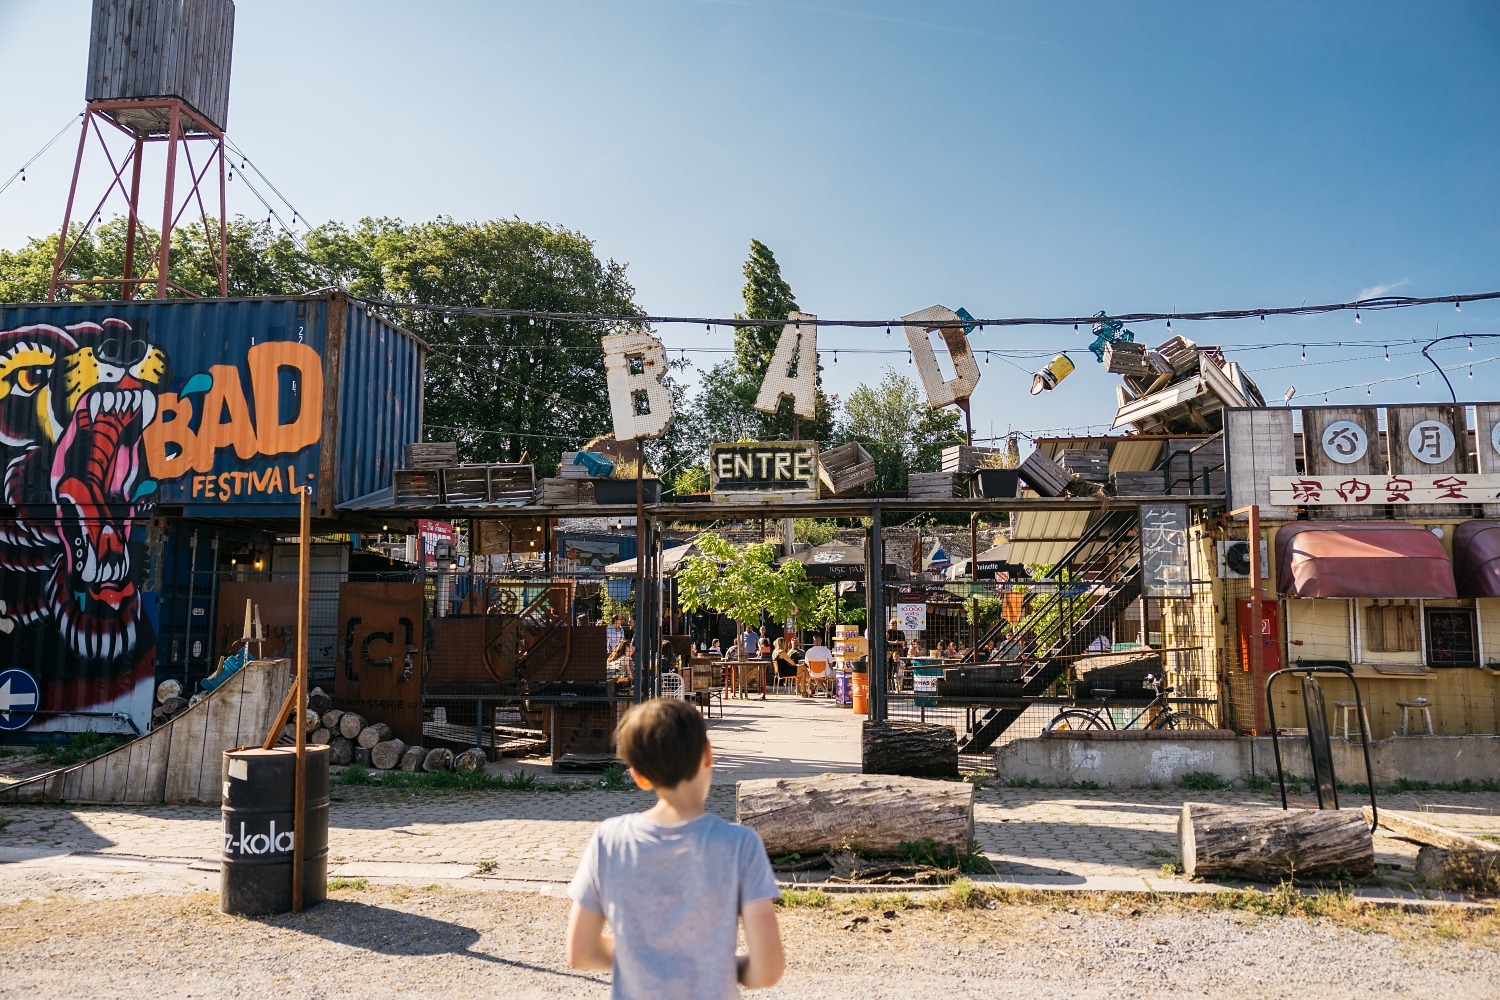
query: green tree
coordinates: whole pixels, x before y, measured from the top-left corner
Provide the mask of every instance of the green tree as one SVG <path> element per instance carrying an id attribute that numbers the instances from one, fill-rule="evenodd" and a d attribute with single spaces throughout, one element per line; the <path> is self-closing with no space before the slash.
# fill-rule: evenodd
<path id="1" fill-rule="evenodd" d="M 928 406 L 917 384 L 888 368 L 879 386 L 861 385 L 851 393 L 843 408 L 843 417 L 837 436 L 842 441 L 858 441 L 870 452 L 876 467 L 876 489 L 897 490 L 906 488 L 908 473 L 939 471 L 942 451 L 945 446 L 964 443 L 960 414 L 953 408 L 935 409 Z"/>
<path id="2" fill-rule="evenodd" d="M 747 624 L 758 625 L 764 612 L 772 621 L 803 620 L 816 604 L 818 588 L 807 582 L 804 565 L 790 560 L 778 566 L 775 562 L 775 546 L 756 542 L 739 547 L 710 532 L 697 536 L 695 544 L 702 554 L 687 557 L 678 573 L 680 601 L 688 611 L 714 610 L 735 620 L 741 632 Z"/>

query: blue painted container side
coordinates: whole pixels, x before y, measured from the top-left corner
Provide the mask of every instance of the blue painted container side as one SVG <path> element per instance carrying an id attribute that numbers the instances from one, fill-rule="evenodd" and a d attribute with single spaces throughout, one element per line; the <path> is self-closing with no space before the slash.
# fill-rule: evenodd
<path id="1" fill-rule="evenodd" d="M 358 306 L 348 310 L 338 399 L 337 464 L 333 471 L 337 503 L 352 499 L 389 487 L 402 460 L 404 445 L 422 440 L 423 400 L 421 389 L 426 348 L 412 335 Z"/>

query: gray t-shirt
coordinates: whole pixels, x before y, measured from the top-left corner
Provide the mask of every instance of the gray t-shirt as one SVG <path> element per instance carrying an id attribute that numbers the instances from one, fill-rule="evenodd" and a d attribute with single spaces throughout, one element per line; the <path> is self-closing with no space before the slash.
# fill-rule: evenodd
<path id="1" fill-rule="evenodd" d="M 568 893 L 581 907 L 605 915 L 615 937 L 612 997 L 622 1000 L 707 1000 L 738 997 L 735 955 L 739 912 L 747 903 L 779 896 L 779 889 L 759 835 L 708 812 L 680 825 L 658 825 L 638 813 L 615 817 L 602 822 L 591 837 Z"/>

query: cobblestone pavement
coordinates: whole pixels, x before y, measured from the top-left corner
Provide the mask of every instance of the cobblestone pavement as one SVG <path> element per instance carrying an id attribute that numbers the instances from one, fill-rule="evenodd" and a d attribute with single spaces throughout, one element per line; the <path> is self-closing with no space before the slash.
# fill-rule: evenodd
<path id="1" fill-rule="evenodd" d="M 593 825 L 606 817 L 647 807 L 652 797 L 636 790 L 508 791 L 450 794 L 336 785 L 330 812 L 330 873 L 339 876 L 431 881 L 464 878 L 560 882 L 570 877 Z M 976 838 L 1003 881 L 1042 886 L 1183 889 L 1192 884 L 1162 874 L 1162 866 L 1177 859 L 1176 824 L 1182 802 L 1192 800 L 1270 809 L 1279 805 L 1272 795 L 1242 791 L 1193 792 L 1180 789 L 1077 790 L 983 787 L 976 796 Z M 217 867 L 221 816 L 217 806 L 137 807 L 0 806 L 0 864 L 12 874 L 59 869 L 59 861 L 100 870 L 133 865 L 184 873 L 184 888 L 199 888 Z M 820 704 L 787 729 L 785 706 L 733 706 L 713 727 L 720 760 L 709 808 L 732 819 L 735 779 L 856 769 L 858 729 Z M 1381 807 L 1422 814 L 1428 821 L 1474 834 L 1500 835 L 1500 793 L 1432 793 L 1386 796 Z M 1392 871 L 1410 867 L 1416 848 L 1380 836 L 1376 860 Z M 494 765 L 509 772 L 516 764 Z"/>

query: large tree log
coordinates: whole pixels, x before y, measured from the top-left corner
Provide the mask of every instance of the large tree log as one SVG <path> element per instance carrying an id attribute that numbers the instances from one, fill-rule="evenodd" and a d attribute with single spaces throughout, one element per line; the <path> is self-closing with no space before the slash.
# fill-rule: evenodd
<path id="1" fill-rule="evenodd" d="M 372 767 L 372 751 L 368 748 L 354 746 L 354 763 L 360 766 L 367 768 Z"/>
<path id="2" fill-rule="evenodd" d="M 356 713 L 346 711 L 339 720 L 339 730 L 346 739 L 355 740 L 366 725 L 366 721 L 364 717 Z"/>
<path id="3" fill-rule="evenodd" d="M 428 752 L 420 746 L 409 746 L 402 754 L 398 762 L 398 767 L 402 772 L 414 773 L 419 772 Z"/>
<path id="4" fill-rule="evenodd" d="M 876 722 L 863 724 L 862 747 L 863 772 L 867 774 L 884 774 L 920 777 L 956 777 L 958 773 L 958 751 L 955 731 L 949 726 L 898 721 Z"/>
<path id="5" fill-rule="evenodd" d="M 447 771 L 453 768 L 454 755 L 449 748 L 439 747 L 427 752 L 423 765 L 423 770 L 429 772 Z"/>
<path id="6" fill-rule="evenodd" d="M 1317 879 L 1322 878 L 1359 879 L 1370 877 L 1374 871 L 1373 838 L 1363 815 L 1355 809 L 1333 811 L 1252 809 L 1183 803 L 1179 821 L 1179 844 L 1184 871 L 1188 877 L 1228 876 L 1266 882 L 1297 878 Z"/>
<path id="7" fill-rule="evenodd" d="M 400 763 L 402 756 L 407 748 L 405 743 L 398 739 L 392 739 L 375 744 L 370 750 L 372 764 L 376 769 L 389 770 L 394 768 Z"/>
<path id="8" fill-rule="evenodd" d="M 334 765 L 347 765 L 353 762 L 355 746 L 352 741 L 340 735 L 333 737 L 330 743 L 330 763 Z"/>
<path id="9" fill-rule="evenodd" d="M 460 753 L 454 758 L 453 763 L 454 770 L 463 773 L 469 773 L 482 770 L 487 761 L 485 753 L 481 748 L 475 747 Z"/>
<path id="10" fill-rule="evenodd" d="M 319 687 L 313 687 L 309 694 L 308 701 L 308 707 L 320 715 L 332 708 L 333 698 Z"/>
<path id="11" fill-rule="evenodd" d="M 331 737 L 330 730 L 320 727 L 313 730 L 308 737 L 308 742 L 314 744 L 329 744 Z"/>
<path id="12" fill-rule="evenodd" d="M 372 748 L 378 744 L 392 739 L 393 734 L 390 726 L 384 723 L 374 723 L 364 727 L 358 734 L 356 740 L 358 746 Z"/>
<path id="13" fill-rule="evenodd" d="M 304 733 L 310 733 L 320 725 L 321 717 L 318 713 L 310 709 L 304 709 L 302 715 Z"/>
<path id="14" fill-rule="evenodd" d="M 321 720 L 323 726 L 331 730 L 338 729 L 342 718 L 345 713 L 341 710 L 337 709 L 329 709 L 323 713 Z"/>
<path id="15" fill-rule="evenodd" d="M 844 849 L 876 854 L 896 854 L 901 844 L 930 838 L 935 844 L 966 852 L 973 841 L 973 787 L 967 783 L 934 781 L 908 777 L 826 774 L 809 778 L 748 780 L 737 783 L 737 821 L 757 830 L 770 854 L 813 853 Z"/>

